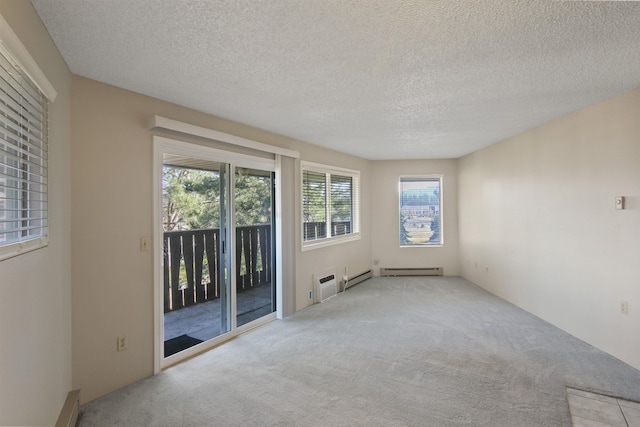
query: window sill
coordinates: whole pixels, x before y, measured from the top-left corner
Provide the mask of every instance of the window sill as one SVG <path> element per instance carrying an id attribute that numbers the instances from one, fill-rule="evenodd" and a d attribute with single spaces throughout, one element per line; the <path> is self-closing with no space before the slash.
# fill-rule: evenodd
<path id="1" fill-rule="evenodd" d="M 353 233 L 346 236 L 342 236 L 330 238 L 321 239 L 312 241 L 303 242 L 302 244 L 301 251 L 303 252 L 315 249 L 317 249 L 344 243 L 360 240 L 360 233 Z"/>
<path id="2" fill-rule="evenodd" d="M 0 261 L 2 261 L 29 252 L 48 246 L 49 241 L 47 237 L 43 237 L 41 238 L 37 238 L 21 242 L 14 243 L 1 247 L 0 248 Z"/>

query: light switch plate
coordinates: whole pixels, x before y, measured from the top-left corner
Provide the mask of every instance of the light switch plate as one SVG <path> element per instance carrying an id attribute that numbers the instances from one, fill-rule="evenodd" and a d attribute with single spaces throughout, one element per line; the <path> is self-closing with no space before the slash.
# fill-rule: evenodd
<path id="1" fill-rule="evenodd" d="M 148 237 L 141 237 L 140 240 L 140 251 L 149 251 L 150 249 L 150 238 Z"/>

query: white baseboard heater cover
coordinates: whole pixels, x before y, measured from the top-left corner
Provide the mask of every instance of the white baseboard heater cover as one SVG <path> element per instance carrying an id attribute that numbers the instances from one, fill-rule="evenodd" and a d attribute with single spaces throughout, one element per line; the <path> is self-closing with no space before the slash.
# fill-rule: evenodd
<path id="1" fill-rule="evenodd" d="M 315 275 L 315 288 L 316 302 L 323 302 L 336 295 L 337 294 L 336 279 L 334 273 L 326 274 Z"/>
<path id="2" fill-rule="evenodd" d="M 373 277 L 372 272 L 373 271 L 369 270 L 364 272 L 348 278 L 347 284 L 345 285 L 343 290 L 346 290 L 348 288 L 358 284 L 368 279 Z"/>
<path id="3" fill-rule="evenodd" d="M 69 392 L 58 419 L 54 427 L 75 427 L 78 419 L 80 408 L 80 389 Z"/>
<path id="4" fill-rule="evenodd" d="M 429 268 L 381 268 L 380 273 L 381 277 L 390 276 L 443 276 L 443 271 L 442 267 L 431 267 Z"/>

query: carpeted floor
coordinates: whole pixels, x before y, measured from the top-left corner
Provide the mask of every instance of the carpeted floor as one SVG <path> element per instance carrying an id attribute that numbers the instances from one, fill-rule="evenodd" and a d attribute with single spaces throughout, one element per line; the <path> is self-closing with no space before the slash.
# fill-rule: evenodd
<path id="1" fill-rule="evenodd" d="M 640 372 L 462 279 L 453 277 L 373 278 L 324 303 L 317 304 L 286 319 L 269 324 L 162 373 L 82 406 L 80 426 L 524 426 L 571 426 L 565 385 L 640 401 Z"/>

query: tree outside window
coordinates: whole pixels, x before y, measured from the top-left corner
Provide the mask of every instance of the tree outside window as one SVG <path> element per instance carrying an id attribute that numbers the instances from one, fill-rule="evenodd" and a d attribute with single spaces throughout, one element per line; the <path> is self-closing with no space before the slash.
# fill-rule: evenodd
<path id="1" fill-rule="evenodd" d="M 332 242 L 352 238 L 359 238 L 359 228 L 358 224 L 359 216 L 359 187 L 359 172 L 303 162 L 302 169 L 302 193 L 303 245 L 312 246 L 319 242 Z"/>
<path id="2" fill-rule="evenodd" d="M 442 196 L 442 177 L 424 176 L 420 177 L 401 177 L 399 185 L 399 240 L 401 246 L 430 246 L 443 244 L 441 217 Z"/>

